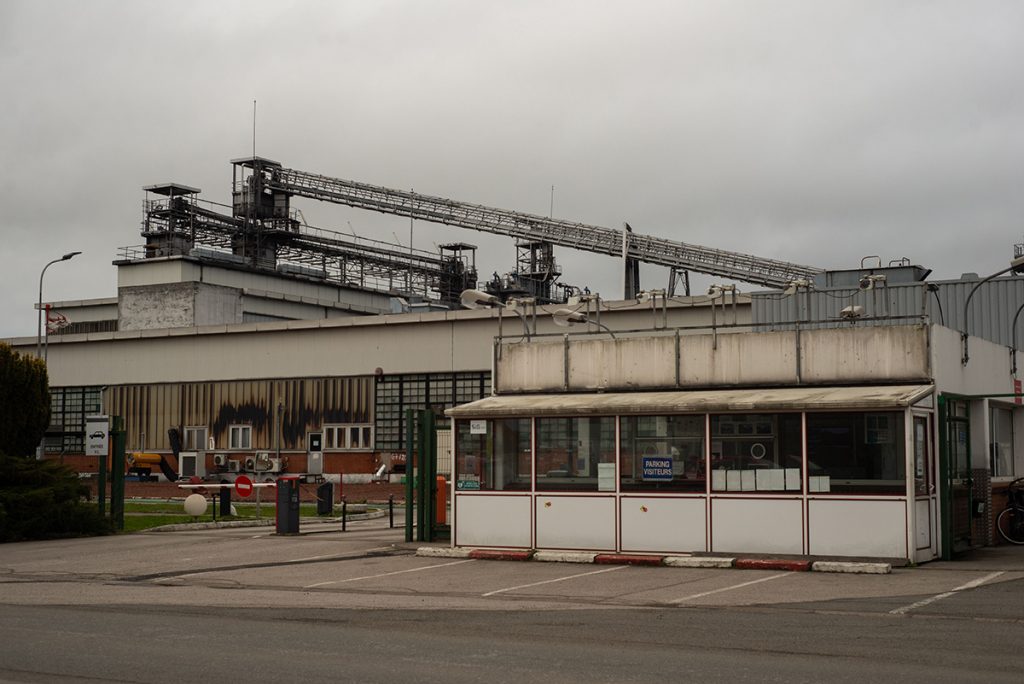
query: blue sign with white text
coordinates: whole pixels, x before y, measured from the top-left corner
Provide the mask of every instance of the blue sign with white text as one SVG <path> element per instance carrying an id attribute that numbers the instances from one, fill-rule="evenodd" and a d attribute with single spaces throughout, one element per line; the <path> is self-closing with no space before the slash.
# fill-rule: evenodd
<path id="1" fill-rule="evenodd" d="M 642 480 L 647 481 L 671 481 L 673 478 L 673 458 L 664 456 L 644 456 L 642 459 Z"/>

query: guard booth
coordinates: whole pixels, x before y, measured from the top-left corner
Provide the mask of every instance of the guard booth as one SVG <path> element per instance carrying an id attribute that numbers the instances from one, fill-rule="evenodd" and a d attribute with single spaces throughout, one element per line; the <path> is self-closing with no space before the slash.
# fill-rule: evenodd
<path id="1" fill-rule="evenodd" d="M 934 404 L 932 385 L 820 387 L 586 394 L 494 396 L 448 410 L 455 423 L 456 463 L 454 545 L 639 553 L 758 553 L 928 560 L 938 555 L 936 470 L 930 436 Z"/>

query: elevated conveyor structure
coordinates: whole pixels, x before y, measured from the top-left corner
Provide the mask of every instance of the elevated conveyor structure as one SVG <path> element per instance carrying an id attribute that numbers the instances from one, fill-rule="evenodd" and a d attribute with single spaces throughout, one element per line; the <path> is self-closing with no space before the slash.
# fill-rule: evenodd
<path id="1" fill-rule="evenodd" d="M 625 231 L 490 207 L 330 177 L 278 166 L 265 166 L 263 170 L 263 187 L 271 191 L 426 221 L 513 237 L 525 241 L 546 241 L 556 245 L 663 266 L 678 270 L 686 270 L 774 288 L 785 287 L 794 280 L 811 278 L 823 269 L 696 245 Z"/>

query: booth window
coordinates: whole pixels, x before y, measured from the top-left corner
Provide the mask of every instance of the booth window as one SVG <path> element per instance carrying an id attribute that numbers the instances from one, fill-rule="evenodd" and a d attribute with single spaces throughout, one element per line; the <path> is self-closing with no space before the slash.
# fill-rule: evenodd
<path id="1" fill-rule="evenodd" d="M 1013 412 L 1011 408 L 993 407 L 990 412 L 990 468 L 992 477 L 1013 477 L 1015 472 L 1013 458 L 1014 451 Z"/>
<path id="2" fill-rule="evenodd" d="M 808 484 L 810 493 L 878 494 L 906 495 L 905 441 L 904 416 L 902 412 L 851 412 L 847 413 L 807 413 Z"/>
<path id="3" fill-rule="evenodd" d="M 529 490 L 531 486 L 531 421 L 527 418 L 512 419 L 456 421 L 456 489 L 462 491 L 485 490 L 490 491 L 513 490 Z"/>
<path id="4" fill-rule="evenodd" d="M 711 416 L 711 452 L 712 492 L 750 492 L 783 494 L 802 491 L 802 443 L 801 414 L 732 414 Z"/>
<path id="5" fill-rule="evenodd" d="M 669 491 L 705 492 L 705 415 L 668 415 L 664 416 L 625 416 L 620 419 L 620 491 L 646 492 Z"/>
<path id="6" fill-rule="evenodd" d="M 575 418 L 537 418 L 536 469 L 537 491 L 615 491 L 615 419 L 611 417 L 579 417 Z"/>

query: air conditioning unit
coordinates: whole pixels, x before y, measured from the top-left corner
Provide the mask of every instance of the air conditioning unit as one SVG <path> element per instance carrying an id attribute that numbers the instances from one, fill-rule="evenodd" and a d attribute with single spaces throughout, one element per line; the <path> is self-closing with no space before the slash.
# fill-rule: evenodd
<path id="1" fill-rule="evenodd" d="M 269 472 L 276 473 L 281 472 L 282 468 L 282 459 L 278 458 L 268 458 L 266 470 Z"/>
<path id="2" fill-rule="evenodd" d="M 213 462 L 214 466 L 222 468 L 227 466 L 227 454 L 215 454 L 213 457 Z"/>
<path id="3" fill-rule="evenodd" d="M 228 469 L 230 472 L 237 473 L 241 471 L 241 460 L 234 459 L 227 462 Z"/>
<path id="4" fill-rule="evenodd" d="M 181 452 L 178 457 L 179 469 L 179 478 L 201 477 L 205 476 L 205 464 L 197 452 Z"/>
<path id="5" fill-rule="evenodd" d="M 271 457 L 270 452 L 257 452 L 255 456 L 254 465 L 255 463 L 254 470 L 261 472 L 271 471 Z"/>
<path id="6" fill-rule="evenodd" d="M 250 471 L 256 471 L 256 466 L 257 462 L 255 457 L 246 457 L 244 461 L 244 466 L 245 470 Z"/>
<path id="7" fill-rule="evenodd" d="M 308 452 L 306 473 L 319 475 L 324 473 L 324 469 L 323 456 L 322 452 Z"/>

